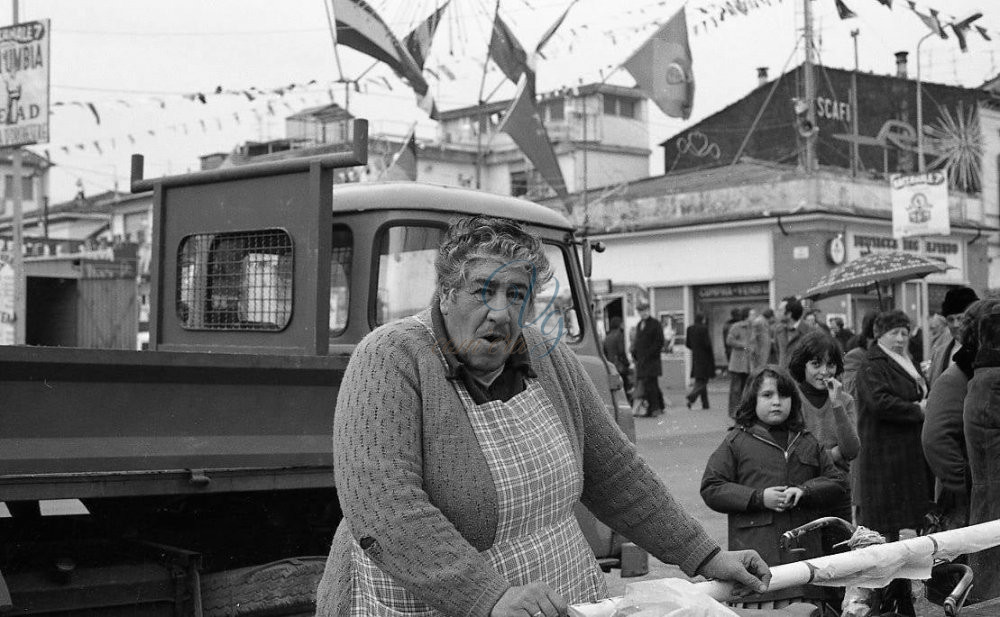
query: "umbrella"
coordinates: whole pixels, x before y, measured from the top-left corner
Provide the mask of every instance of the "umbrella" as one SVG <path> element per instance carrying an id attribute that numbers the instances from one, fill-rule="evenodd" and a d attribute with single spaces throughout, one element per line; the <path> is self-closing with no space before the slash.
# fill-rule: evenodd
<path id="1" fill-rule="evenodd" d="M 849 293 L 863 293 L 875 286 L 881 304 L 881 286 L 917 278 L 922 278 L 932 273 L 943 272 L 952 267 L 945 263 L 919 254 L 895 251 L 869 253 L 834 269 L 820 279 L 802 295 L 813 300 Z"/>

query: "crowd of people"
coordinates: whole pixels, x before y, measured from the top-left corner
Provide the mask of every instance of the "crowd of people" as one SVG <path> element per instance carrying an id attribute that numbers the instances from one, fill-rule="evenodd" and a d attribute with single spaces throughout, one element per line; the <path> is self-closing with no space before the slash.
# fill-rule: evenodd
<path id="1" fill-rule="evenodd" d="M 771 565 L 837 551 L 833 534 L 824 535 L 795 556 L 776 550 L 781 533 L 819 516 L 837 516 L 876 531 L 892 542 L 906 529 L 919 534 L 1000 519 L 1000 353 L 1000 299 L 979 299 L 973 289 L 962 287 L 947 292 L 941 310 L 927 323 L 931 343 L 926 354 L 913 342 L 919 332 L 909 317 L 900 309 L 868 312 L 856 336 L 837 318 L 828 325 L 814 319 L 796 298 L 785 298 L 779 307 L 780 318 L 768 329 L 756 328 L 754 311 L 737 310 L 726 330 L 732 425 L 706 465 L 700 489 L 707 506 L 728 515 L 730 548 L 755 548 Z M 993 549 L 968 556 L 976 581 L 970 599 L 975 602 L 1000 596 L 1000 550 Z M 755 344 L 765 334 L 772 342 L 767 358 Z"/>

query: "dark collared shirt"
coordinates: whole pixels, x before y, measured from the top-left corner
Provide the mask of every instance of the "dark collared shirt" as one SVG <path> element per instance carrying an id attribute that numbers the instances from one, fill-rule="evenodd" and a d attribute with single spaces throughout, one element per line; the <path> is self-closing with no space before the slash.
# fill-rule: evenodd
<path id="1" fill-rule="evenodd" d="M 455 344 L 449 344 L 449 339 L 440 308 L 439 299 L 436 294 L 431 305 L 432 327 L 435 340 L 447 363 L 449 380 L 460 379 L 477 405 L 492 401 L 506 401 L 525 390 L 525 379 L 538 377 L 530 365 L 530 356 L 523 338 L 520 334 L 518 340 L 512 347 L 512 351 L 505 364 L 502 373 L 488 386 L 482 384 L 473 377 L 455 352 Z"/>

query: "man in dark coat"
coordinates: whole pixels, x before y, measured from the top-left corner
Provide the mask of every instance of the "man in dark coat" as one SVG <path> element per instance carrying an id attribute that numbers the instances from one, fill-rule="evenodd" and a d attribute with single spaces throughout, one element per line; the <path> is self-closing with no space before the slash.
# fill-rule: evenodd
<path id="1" fill-rule="evenodd" d="M 774 327 L 773 336 L 778 354 L 778 364 L 784 368 L 787 368 L 791 352 L 800 339 L 812 329 L 804 319 L 804 309 L 800 301 L 794 295 L 782 299 L 777 312 L 781 319 Z"/>
<path id="2" fill-rule="evenodd" d="M 701 398 L 702 409 L 709 409 L 708 392 L 707 388 L 708 380 L 715 376 L 715 364 L 711 338 L 703 314 L 699 313 L 694 316 L 694 324 L 686 328 L 685 345 L 690 350 L 692 362 L 691 375 L 694 381 L 694 385 L 686 397 L 687 406 L 689 410 L 696 399 Z"/>
<path id="3" fill-rule="evenodd" d="M 609 331 L 603 343 L 603 350 L 607 358 L 617 369 L 622 379 L 624 390 L 630 405 L 632 401 L 631 378 L 631 367 L 626 350 L 622 317 L 613 317 L 609 324 Z"/>
<path id="4" fill-rule="evenodd" d="M 640 397 L 648 403 L 647 416 L 656 416 L 662 414 L 665 406 L 663 396 L 658 384 L 658 380 L 662 370 L 660 354 L 664 346 L 665 341 L 660 322 L 650 316 L 649 305 L 645 303 L 640 303 L 637 308 L 641 319 L 637 325 L 635 339 L 632 346 L 632 354 L 636 368 L 635 372 L 638 392 L 633 395 L 637 403 Z"/>
<path id="5" fill-rule="evenodd" d="M 966 309 L 979 298 L 973 289 L 966 287 L 957 287 L 948 290 L 942 303 L 941 315 L 948 321 L 948 333 L 942 336 L 930 352 L 930 365 L 928 371 L 928 385 L 932 388 L 935 381 L 953 361 L 953 355 L 960 349 L 961 345 L 957 340 L 962 318 Z"/>

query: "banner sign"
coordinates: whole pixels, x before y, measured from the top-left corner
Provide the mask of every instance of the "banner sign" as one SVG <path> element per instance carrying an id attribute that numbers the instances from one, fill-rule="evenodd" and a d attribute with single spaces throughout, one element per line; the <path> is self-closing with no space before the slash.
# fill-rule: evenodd
<path id="1" fill-rule="evenodd" d="M 2 83 L 0 90 L 0 146 L 8 147 L 49 142 L 49 93 L 50 55 L 50 20 L 39 20 L 0 28 L 0 79 Z"/>
<path id="2" fill-rule="evenodd" d="M 932 171 L 927 173 L 912 175 L 894 174 L 890 176 L 890 189 L 892 209 L 893 236 L 899 238 L 929 235 L 950 235 L 950 226 L 948 200 L 947 175 L 941 171 Z"/>

